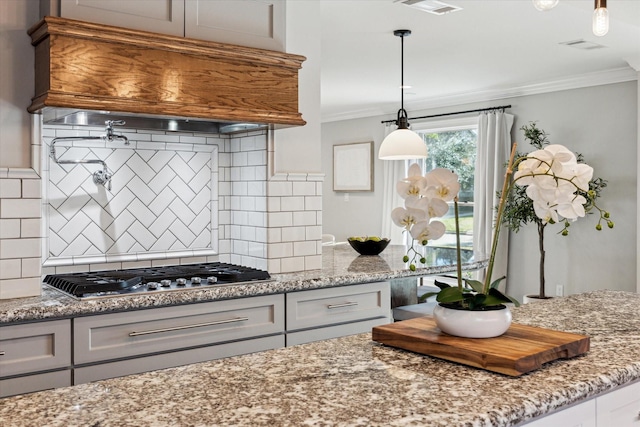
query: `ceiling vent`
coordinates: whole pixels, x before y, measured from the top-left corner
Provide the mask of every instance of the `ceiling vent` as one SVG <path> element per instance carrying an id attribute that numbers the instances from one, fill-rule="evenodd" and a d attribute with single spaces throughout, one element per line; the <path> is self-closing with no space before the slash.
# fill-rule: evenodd
<path id="1" fill-rule="evenodd" d="M 442 15 L 453 12 L 458 11 L 463 9 L 457 6 L 450 5 L 440 1 L 434 0 L 396 0 L 397 3 L 400 3 L 410 7 L 418 9 L 422 11 L 437 15 Z"/>
<path id="2" fill-rule="evenodd" d="M 593 42 L 586 41 L 582 39 L 577 40 L 562 42 L 558 44 L 563 45 L 577 49 L 584 50 L 591 50 L 603 48 L 607 47 Z"/>

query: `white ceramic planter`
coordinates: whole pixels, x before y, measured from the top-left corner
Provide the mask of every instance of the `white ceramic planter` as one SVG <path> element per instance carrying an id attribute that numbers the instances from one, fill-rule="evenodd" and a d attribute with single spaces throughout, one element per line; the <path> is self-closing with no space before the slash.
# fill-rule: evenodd
<path id="1" fill-rule="evenodd" d="M 437 305 L 434 310 L 433 314 L 437 325 L 440 330 L 448 334 L 461 337 L 472 338 L 486 338 L 495 337 L 501 335 L 507 331 L 512 321 L 512 315 L 508 307 L 496 310 L 478 311 L 452 309 Z"/>

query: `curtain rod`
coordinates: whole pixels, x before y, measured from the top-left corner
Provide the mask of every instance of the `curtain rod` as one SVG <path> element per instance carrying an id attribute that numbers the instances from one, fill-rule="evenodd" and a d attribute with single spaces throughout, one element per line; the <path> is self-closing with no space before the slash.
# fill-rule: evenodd
<path id="1" fill-rule="evenodd" d="M 431 118 L 462 114 L 478 112 L 497 110 L 503 110 L 507 108 L 511 108 L 511 105 L 504 105 L 506 106 L 501 106 L 485 108 L 454 112 L 438 114 L 408 118 L 408 120 L 413 120 Z M 380 123 L 391 123 L 396 122 L 396 120 L 385 120 Z"/>

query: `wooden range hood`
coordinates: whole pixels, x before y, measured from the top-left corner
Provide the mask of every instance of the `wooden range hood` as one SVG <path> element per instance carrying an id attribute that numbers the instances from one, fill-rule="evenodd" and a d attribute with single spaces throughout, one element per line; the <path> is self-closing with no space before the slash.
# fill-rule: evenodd
<path id="1" fill-rule="evenodd" d="M 159 118 L 183 118 L 187 121 L 267 124 L 273 127 L 302 125 L 306 124 L 298 110 L 298 71 L 306 58 L 299 55 L 165 35 L 55 17 L 46 17 L 28 31 L 35 49 L 35 95 L 27 111 L 32 113 L 56 111 L 51 117 L 58 118 L 72 111 L 80 110 L 105 114 L 120 113 Z"/>

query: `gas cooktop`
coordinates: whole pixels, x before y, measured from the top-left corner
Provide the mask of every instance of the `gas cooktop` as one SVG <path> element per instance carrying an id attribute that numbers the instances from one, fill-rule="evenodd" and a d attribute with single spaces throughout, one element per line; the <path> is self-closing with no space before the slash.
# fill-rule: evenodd
<path id="1" fill-rule="evenodd" d="M 105 271 L 47 275 L 44 279 L 45 283 L 67 294 L 80 299 L 86 299 L 142 293 L 175 291 L 190 289 L 201 289 L 214 286 L 272 281 L 267 271 L 236 265 L 216 262 L 186 265 Z"/>

